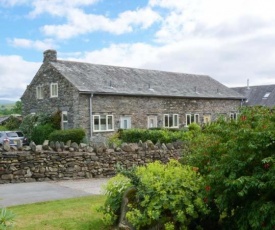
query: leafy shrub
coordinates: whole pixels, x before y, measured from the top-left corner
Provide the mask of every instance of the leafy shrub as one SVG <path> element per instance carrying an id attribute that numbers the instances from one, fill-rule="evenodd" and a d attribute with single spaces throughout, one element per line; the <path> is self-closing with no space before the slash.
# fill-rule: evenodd
<path id="1" fill-rule="evenodd" d="M 160 224 L 169 227 L 169 229 L 179 228 L 186 229 L 193 225 L 200 215 L 205 215 L 208 211 L 201 194 L 201 190 L 203 187 L 203 180 L 193 167 L 181 165 L 180 163 L 172 159 L 167 165 L 157 162 L 151 163 L 146 166 L 137 167 L 136 174 L 140 180 L 137 186 L 137 203 L 132 205 L 126 215 L 129 221 L 138 229 L 146 229 Z"/>
<path id="2" fill-rule="evenodd" d="M 49 135 L 55 130 L 52 126 L 51 124 L 46 124 L 42 125 L 38 125 L 34 127 L 32 134 L 31 140 L 35 142 L 37 144 L 43 144 L 44 141 L 49 139 Z"/>
<path id="3" fill-rule="evenodd" d="M 49 140 L 51 141 L 55 141 L 66 142 L 70 140 L 73 142 L 80 143 L 83 139 L 85 136 L 85 131 L 82 129 L 69 129 L 67 130 L 57 130 L 53 132 L 49 135 Z"/>
<path id="4" fill-rule="evenodd" d="M 5 125 L 5 127 L 9 130 L 14 130 L 19 129 L 21 122 L 21 120 L 20 119 L 13 116 L 11 116 Z"/>
<path id="5" fill-rule="evenodd" d="M 104 223 L 107 225 L 114 225 L 118 223 L 121 205 L 123 195 L 126 190 L 132 186 L 129 179 L 121 174 L 117 174 L 115 177 L 111 178 L 103 189 L 104 189 L 105 194 L 107 197 L 105 202 L 104 205 L 99 208 L 99 211 L 103 213 L 104 215 L 103 220 L 104 218 Z"/>
<path id="6" fill-rule="evenodd" d="M 275 115 L 274 110 L 264 107 L 250 107 L 248 108 L 243 108 L 237 121 L 226 122 L 221 120 L 206 127 L 201 135 L 198 135 L 191 145 L 192 154 L 187 157 L 185 162 L 198 167 L 201 174 L 204 175 L 207 185 L 207 190 L 206 199 L 211 207 L 213 217 L 218 209 L 218 217 L 222 216 L 222 221 L 224 229 L 273 229 L 275 226 L 275 198 L 274 191 L 275 181 L 274 177 L 275 173 Z"/>
<path id="7" fill-rule="evenodd" d="M 31 139 L 33 130 L 37 122 L 38 116 L 36 115 L 30 114 L 26 116 L 25 116 L 19 128 L 20 128 L 20 129 L 25 135 L 27 137 L 30 139 Z"/>
<path id="8" fill-rule="evenodd" d="M 150 129 L 152 130 L 144 129 L 126 129 L 128 130 L 124 130 L 120 133 L 120 137 L 122 141 L 122 142 L 133 143 L 138 143 L 139 141 L 140 140 L 144 142 L 150 139 L 153 143 L 157 143 L 158 141 L 162 143 L 170 143 L 174 142 L 178 140 L 189 140 L 192 138 L 192 134 L 188 132 L 181 130 L 174 131 L 167 129 L 160 129 L 162 130 L 156 129 Z"/>
<path id="9" fill-rule="evenodd" d="M 3 230 L 11 229 L 13 226 L 13 224 L 15 216 L 12 212 L 7 210 L 8 209 L 2 208 L 0 212 L 0 229 Z"/>
<path id="10" fill-rule="evenodd" d="M 165 227 L 167 229 L 186 229 L 192 226 L 198 227 L 200 217 L 205 215 L 208 211 L 203 199 L 201 191 L 204 186 L 202 178 L 193 167 L 188 166 L 184 166 L 172 159 L 167 165 L 157 162 L 151 163 L 146 166 L 136 167 L 129 170 L 119 169 L 120 174 L 114 178 L 107 186 L 107 199 L 103 209 L 106 221 L 112 224 L 117 223 L 119 216 L 122 196 L 126 189 L 132 186 L 136 187 L 136 194 L 134 198 L 134 202 L 130 202 L 128 206 L 129 210 L 126 214 L 127 220 L 137 229 L 149 229 L 155 226 Z"/>
<path id="11" fill-rule="evenodd" d="M 195 123 L 191 123 L 188 127 L 189 132 L 190 131 L 194 131 L 197 132 L 201 131 L 201 129 L 200 125 L 199 125 Z"/>
<path id="12" fill-rule="evenodd" d="M 4 131 L 9 130 L 4 126 L 0 126 L 0 131 Z"/>
<path id="13" fill-rule="evenodd" d="M 108 143 L 109 145 L 114 144 L 116 146 L 121 146 L 122 142 L 122 140 L 118 137 L 120 137 L 120 133 L 118 132 L 116 132 L 116 133 L 109 137 L 108 139 Z"/>

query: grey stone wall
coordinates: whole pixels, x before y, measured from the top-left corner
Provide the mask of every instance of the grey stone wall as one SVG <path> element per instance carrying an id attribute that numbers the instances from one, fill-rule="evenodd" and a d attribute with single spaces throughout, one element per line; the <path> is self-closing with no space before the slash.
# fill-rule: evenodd
<path id="1" fill-rule="evenodd" d="M 64 151 L 60 152 L 39 150 L 40 151 L 26 151 L 0 152 L 0 184 L 7 183 L 29 182 L 38 181 L 57 180 L 76 179 L 98 177 L 109 177 L 115 175 L 115 167 L 118 163 L 126 168 L 132 167 L 134 165 L 144 165 L 147 163 L 157 160 L 164 162 L 168 162 L 172 158 L 177 159 L 181 156 L 182 150 L 171 145 L 172 144 L 158 146 L 160 147 L 147 145 L 139 146 L 136 144 L 124 144 L 121 148 L 109 149 L 99 147 L 93 149 L 88 147 L 88 148 L 81 149 L 77 152 Z"/>

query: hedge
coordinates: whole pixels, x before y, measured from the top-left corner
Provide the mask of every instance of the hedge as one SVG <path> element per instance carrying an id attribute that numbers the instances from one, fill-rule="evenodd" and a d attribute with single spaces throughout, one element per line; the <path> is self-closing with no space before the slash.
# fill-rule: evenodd
<path id="1" fill-rule="evenodd" d="M 52 141 L 57 141 L 64 142 L 64 143 L 70 140 L 79 144 L 83 139 L 85 136 L 85 131 L 82 129 L 69 129 L 67 130 L 57 130 L 53 132 L 49 135 L 49 140 Z"/>

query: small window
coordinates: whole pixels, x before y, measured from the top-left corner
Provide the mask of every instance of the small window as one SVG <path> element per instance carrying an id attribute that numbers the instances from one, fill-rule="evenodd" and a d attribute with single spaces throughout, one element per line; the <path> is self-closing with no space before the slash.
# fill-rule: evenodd
<path id="1" fill-rule="evenodd" d="M 178 119 L 178 114 L 164 114 L 164 121 L 163 126 L 166 128 L 178 128 L 179 124 L 178 126 L 179 122 Z"/>
<path id="2" fill-rule="evenodd" d="M 148 116 L 148 128 L 153 128 L 157 127 L 157 116 Z"/>
<path id="3" fill-rule="evenodd" d="M 266 92 L 264 96 L 263 95 L 263 99 L 267 99 L 271 93 L 272 92 Z"/>
<path id="4" fill-rule="evenodd" d="M 114 130 L 113 119 L 113 115 L 93 115 L 93 131 L 112 131 Z"/>
<path id="5" fill-rule="evenodd" d="M 58 97 L 58 83 L 51 83 L 50 88 L 50 93 L 51 97 Z"/>
<path id="6" fill-rule="evenodd" d="M 37 86 L 36 89 L 36 98 L 39 99 L 43 99 L 43 87 L 41 86 Z"/>
<path id="7" fill-rule="evenodd" d="M 191 124 L 192 123 L 197 123 L 198 125 L 199 121 L 199 114 L 186 114 L 186 124 L 187 126 Z"/>
<path id="8" fill-rule="evenodd" d="M 131 117 L 129 116 L 124 116 L 120 118 L 120 128 L 123 129 L 130 129 L 131 127 Z"/>
<path id="9" fill-rule="evenodd" d="M 62 111 L 61 124 L 62 130 L 64 130 L 68 129 L 68 115 L 67 111 Z"/>

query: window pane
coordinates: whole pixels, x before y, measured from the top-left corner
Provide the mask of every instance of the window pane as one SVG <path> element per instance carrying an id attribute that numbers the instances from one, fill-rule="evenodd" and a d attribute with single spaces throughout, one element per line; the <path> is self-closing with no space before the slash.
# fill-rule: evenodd
<path id="1" fill-rule="evenodd" d="M 113 128 L 113 121 L 112 116 L 107 116 L 108 122 L 108 130 L 112 130 Z"/>
<path id="2" fill-rule="evenodd" d="M 106 130 L 106 116 L 100 116 L 100 130 Z"/>
<path id="3" fill-rule="evenodd" d="M 62 120 L 63 118 L 63 122 L 66 121 L 68 121 L 68 118 L 67 113 L 63 113 L 62 116 L 63 114 Z"/>
<path id="4" fill-rule="evenodd" d="M 99 130 L 99 116 L 94 116 L 94 130 Z"/>
<path id="5" fill-rule="evenodd" d="M 195 122 L 198 123 L 199 123 L 199 115 L 197 113 L 195 116 Z"/>
<path id="6" fill-rule="evenodd" d="M 169 127 L 172 127 L 173 125 L 173 118 L 170 114 L 169 119 Z"/>
<path id="7" fill-rule="evenodd" d="M 164 117 L 164 125 L 165 127 L 169 127 L 169 117 L 170 116 L 166 115 Z"/>
<path id="8" fill-rule="evenodd" d="M 177 114 L 173 115 L 174 119 L 173 118 L 174 124 L 173 122 L 174 125 L 172 126 L 177 127 L 178 125 L 178 115 Z"/>
<path id="9" fill-rule="evenodd" d="M 187 121 L 186 122 L 188 126 L 191 122 L 190 115 L 190 114 L 187 114 L 186 119 L 187 117 Z"/>

